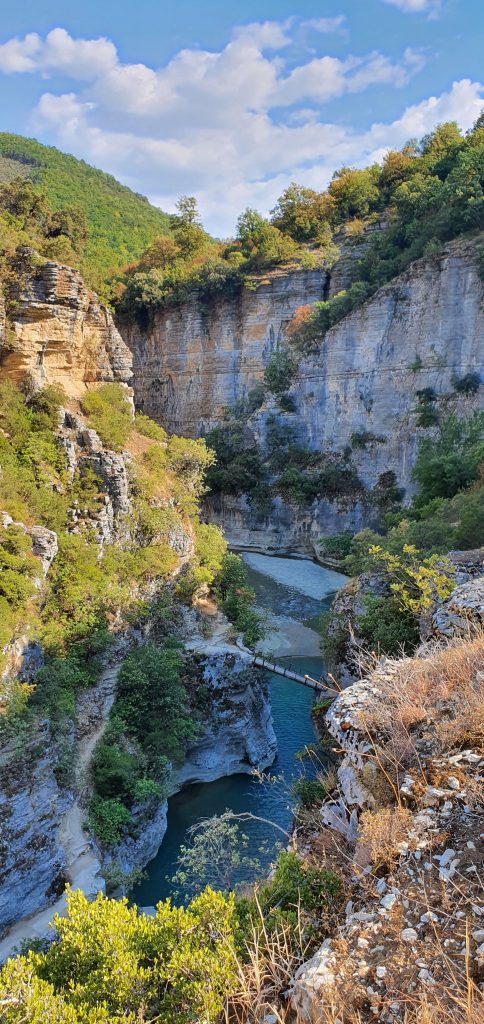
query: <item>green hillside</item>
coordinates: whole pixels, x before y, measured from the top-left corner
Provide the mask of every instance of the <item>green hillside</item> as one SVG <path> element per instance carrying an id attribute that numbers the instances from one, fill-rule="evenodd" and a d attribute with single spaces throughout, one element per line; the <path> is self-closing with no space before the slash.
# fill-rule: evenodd
<path id="1" fill-rule="evenodd" d="M 10 181 L 16 176 L 27 177 L 40 185 L 54 211 L 75 204 L 84 211 L 89 229 L 89 239 L 82 256 L 81 269 L 90 285 L 102 291 L 105 280 L 128 263 L 136 261 L 157 235 L 168 231 L 170 224 L 169 216 L 149 203 L 147 199 L 122 185 L 113 177 L 53 147 L 44 146 L 35 140 L 8 133 L 0 133 L 0 183 Z"/>

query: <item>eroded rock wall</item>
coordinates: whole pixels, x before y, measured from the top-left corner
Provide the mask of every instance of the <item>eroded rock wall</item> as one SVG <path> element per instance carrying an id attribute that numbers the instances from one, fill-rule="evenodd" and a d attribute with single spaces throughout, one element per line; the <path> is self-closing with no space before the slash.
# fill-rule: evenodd
<path id="1" fill-rule="evenodd" d="M 16 274 L 14 291 L 7 318 L 4 306 L 0 315 L 0 373 L 22 384 L 28 378 L 34 388 L 50 383 L 61 384 L 70 398 L 80 397 L 88 387 L 102 382 L 115 381 L 127 383 L 132 379 L 131 354 L 115 326 L 111 316 L 96 294 L 87 288 L 79 272 L 52 261 L 38 263 L 31 251 L 27 251 L 17 259 L 14 269 Z"/>
<path id="2" fill-rule="evenodd" d="M 262 380 L 265 367 L 273 351 L 282 342 L 287 324 L 298 306 L 325 298 L 328 277 L 327 271 L 274 271 L 262 278 L 254 289 L 244 289 L 239 297 L 205 306 L 194 296 L 182 306 L 156 314 L 151 328 L 146 332 L 134 324 L 121 327 L 122 334 L 133 354 L 135 403 L 145 413 L 164 425 L 168 431 L 193 436 L 201 435 L 221 420 L 224 408 L 243 398 L 253 386 Z"/>
<path id="3" fill-rule="evenodd" d="M 433 388 L 439 414 L 450 412 L 465 415 L 483 406 L 484 386 L 474 395 L 457 394 L 454 380 L 472 371 L 484 375 L 484 284 L 479 275 L 479 238 L 450 242 L 440 254 L 419 260 L 328 332 L 311 358 L 302 359 L 290 390 L 297 412 L 283 415 L 270 399 L 250 418 L 249 428 L 264 451 L 269 414 L 291 427 L 299 444 L 314 451 L 341 452 L 356 434 L 372 435 L 377 439 L 352 448 L 351 461 L 367 491 L 374 488 L 383 473 L 393 472 L 399 485 L 411 495 L 411 473 L 420 440 L 430 432 L 418 424 L 421 408 L 417 392 Z M 332 294 L 328 271 L 270 272 L 253 291 L 244 290 L 241 297 L 201 309 L 194 297 L 184 306 L 157 315 L 149 332 L 135 327 L 121 329 L 133 353 L 136 400 L 143 410 L 170 429 L 197 436 L 222 420 L 223 408 L 244 397 L 253 385 L 261 380 L 271 352 L 284 341 L 286 327 L 296 308 Z M 210 504 L 210 517 L 224 528 L 231 542 L 268 550 L 292 549 L 313 553 L 319 536 L 373 524 L 376 506 L 358 496 L 353 500 L 335 501 L 323 496 L 307 509 L 276 498 L 270 516 L 256 517 L 243 496 L 215 498 Z M 331 274 L 337 279 L 338 265 Z"/>

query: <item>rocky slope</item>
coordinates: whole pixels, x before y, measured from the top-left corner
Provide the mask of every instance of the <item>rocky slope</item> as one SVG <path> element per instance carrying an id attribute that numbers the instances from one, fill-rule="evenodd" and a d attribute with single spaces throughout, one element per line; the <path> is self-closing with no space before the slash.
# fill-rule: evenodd
<path id="1" fill-rule="evenodd" d="M 434 617 L 436 640 L 423 646 L 413 659 L 382 660 L 373 673 L 338 696 L 326 716 L 326 725 L 339 756 L 338 785 L 321 809 L 319 829 L 308 838 L 305 856 L 328 829 L 327 856 L 338 859 L 347 881 L 348 900 L 342 922 L 309 961 L 299 968 L 290 991 L 290 1002 L 299 1022 L 381 1022 L 480 1020 L 484 956 L 482 889 L 479 874 L 482 864 L 484 765 L 482 714 L 484 651 L 481 626 L 484 612 L 481 576 L 466 584 L 466 596 L 457 590 Z M 463 614 L 464 604 L 467 626 L 465 637 L 449 639 L 449 623 L 456 607 Z M 440 631 L 443 619 L 446 623 L 445 639 Z"/>
<path id="2" fill-rule="evenodd" d="M 352 449 L 351 462 L 366 490 L 376 487 L 382 475 L 393 472 L 400 487 L 411 490 L 411 471 L 420 439 L 427 431 L 418 425 L 420 409 L 417 392 L 430 387 L 436 394 L 435 408 L 441 413 L 455 411 L 462 416 L 483 405 L 483 388 L 475 395 L 464 397 L 455 393 L 454 381 L 471 371 L 483 374 L 484 286 L 479 274 L 479 238 L 450 242 L 440 254 L 420 260 L 328 332 L 313 357 L 299 360 L 298 372 L 290 390 L 296 406 L 295 414 L 281 414 L 274 403 L 266 403 L 247 424 L 262 450 L 266 448 L 268 415 L 293 429 L 297 443 L 313 451 L 340 452 L 350 445 L 352 434 L 368 434 L 376 438 Z M 280 345 L 296 308 L 331 295 L 331 277 L 327 271 L 279 271 L 266 274 L 253 290 L 245 289 L 240 297 L 203 308 L 193 297 L 187 305 L 157 314 L 149 330 L 122 327 L 123 337 L 133 352 L 136 400 L 144 411 L 170 428 L 194 435 L 201 434 L 221 420 L 223 408 L 242 399 L 261 378 L 270 356 Z M 341 500 L 322 499 L 305 509 L 276 497 L 271 514 L 257 517 L 245 499 L 222 496 L 212 501 L 209 513 L 223 526 L 230 541 L 269 550 L 294 549 L 313 553 L 316 538 L 346 528 L 357 529 L 374 522 L 374 505 L 363 496 Z M 349 254 L 333 269 L 332 277 L 343 285 Z"/>
<path id="3" fill-rule="evenodd" d="M 118 668 L 128 649 L 150 635 L 149 619 L 144 631 L 112 622 L 118 640 L 95 686 L 78 693 L 75 719 L 68 729 L 53 730 L 48 720 L 40 720 L 30 732 L 28 726 L 0 749 L 0 933 L 27 916 L 0 944 L 3 957 L 25 936 L 43 934 L 53 911 L 63 909 L 66 880 L 92 895 L 104 886 L 100 850 L 83 828 L 90 794 L 89 766 L 95 744 L 102 736 L 115 695 Z M 30 252 L 24 252 L 15 269 L 17 303 L 9 302 L 0 340 L 0 374 L 33 389 L 56 382 L 64 386 L 68 408 L 61 413 L 55 441 L 63 451 L 69 484 L 89 469 L 100 483 L 96 501 L 88 509 L 73 500 L 67 530 L 72 534 L 88 531 L 100 546 L 122 544 L 130 537 L 133 494 L 131 466 L 137 451 L 111 452 L 79 412 L 77 400 L 87 388 L 112 380 L 126 386 L 131 377 L 131 356 L 106 309 L 85 286 L 77 272 L 49 261 L 37 264 Z M 202 781 L 271 764 L 276 748 L 267 690 L 260 678 L 246 665 L 248 655 L 226 642 L 226 622 L 212 647 L 201 638 L 199 621 L 189 621 L 181 636 L 191 651 L 200 651 L 199 671 L 208 695 L 208 707 L 197 742 L 171 784 L 174 791 L 187 782 Z M 155 854 L 166 830 L 166 803 L 162 801 L 149 817 L 136 820 L 135 838 L 118 851 L 121 864 L 142 867 Z M 31 682 L 42 663 L 42 651 L 26 631 L 9 646 L 5 675 Z M 194 554 L 193 528 L 189 516 L 175 514 L 174 502 L 167 493 L 162 500 L 173 512 L 166 541 L 178 557 L 177 572 Z M 57 551 L 57 537 L 51 530 L 19 524 L 31 538 L 33 554 L 40 560 L 35 600 L 41 599 L 44 582 Z M 12 518 L 0 513 L 0 521 L 7 527 Z M 149 586 L 145 598 L 157 596 Z M 136 443 L 143 449 L 144 439 L 139 436 Z"/>

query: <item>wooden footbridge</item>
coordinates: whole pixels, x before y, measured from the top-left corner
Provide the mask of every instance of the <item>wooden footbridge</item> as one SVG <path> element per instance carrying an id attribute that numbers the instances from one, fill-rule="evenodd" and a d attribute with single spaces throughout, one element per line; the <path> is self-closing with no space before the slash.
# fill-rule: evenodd
<path id="1" fill-rule="evenodd" d="M 303 675 L 297 673 L 291 669 L 277 664 L 270 661 L 261 656 L 254 656 L 253 660 L 253 664 L 258 667 L 264 668 L 278 675 L 292 680 L 320 692 L 325 691 L 332 688 L 324 684 L 322 680 L 317 680 L 307 674 Z"/>

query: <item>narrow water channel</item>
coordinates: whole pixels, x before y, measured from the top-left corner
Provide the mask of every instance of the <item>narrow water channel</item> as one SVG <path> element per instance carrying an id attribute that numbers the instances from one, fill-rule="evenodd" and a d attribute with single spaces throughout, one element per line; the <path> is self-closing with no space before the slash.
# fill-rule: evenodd
<path id="1" fill-rule="evenodd" d="M 200 819 L 223 813 L 227 808 L 237 813 L 248 812 L 273 821 L 288 830 L 292 815 L 291 784 L 301 772 L 301 762 L 295 755 L 315 739 L 310 710 L 314 699 L 314 691 L 268 672 L 274 727 L 278 743 L 278 754 L 266 781 L 260 782 L 250 776 L 241 774 L 227 777 L 214 782 L 188 786 L 169 800 L 168 829 L 159 852 L 147 867 L 147 877 L 133 891 L 132 900 L 141 906 L 154 906 L 161 899 L 175 894 L 172 879 L 181 845 L 188 843 L 187 829 Z M 258 605 L 266 617 L 267 629 L 264 650 L 278 656 L 276 662 L 291 665 L 298 671 L 319 677 L 325 667 L 319 651 L 319 638 L 313 627 L 318 617 L 330 604 L 335 592 L 347 581 L 345 577 L 306 560 L 274 557 L 248 553 L 243 555 L 248 567 L 249 583 L 256 592 Z M 258 821 L 243 823 L 243 830 L 250 840 L 247 855 L 258 858 L 263 870 L 273 860 L 282 837 L 277 831 Z M 247 868 L 241 868 L 236 882 L 247 882 Z M 187 894 L 180 891 L 176 897 L 182 901 Z"/>

